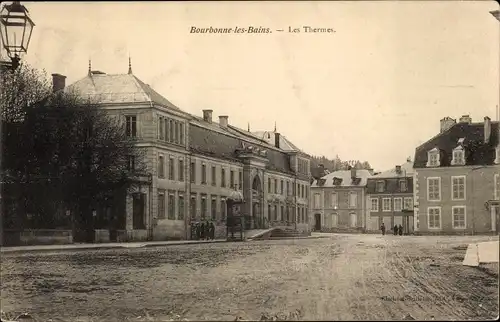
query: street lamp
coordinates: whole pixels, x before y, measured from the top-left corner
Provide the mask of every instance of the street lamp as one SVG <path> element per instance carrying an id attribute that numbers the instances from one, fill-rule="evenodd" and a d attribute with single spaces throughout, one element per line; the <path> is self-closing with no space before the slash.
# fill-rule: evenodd
<path id="1" fill-rule="evenodd" d="M 35 25 L 28 14 L 28 10 L 18 1 L 13 1 L 13 3 L 8 5 L 4 5 L 0 12 L 0 31 L 3 47 L 6 51 L 8 56 L 11 60 L 10 64 L 6 62 L 2 62 L 2 65 L 7 65 L 14 71 L 19 65 L 20 59 L 20 55 L 27 52 L 33 28 Z"/>

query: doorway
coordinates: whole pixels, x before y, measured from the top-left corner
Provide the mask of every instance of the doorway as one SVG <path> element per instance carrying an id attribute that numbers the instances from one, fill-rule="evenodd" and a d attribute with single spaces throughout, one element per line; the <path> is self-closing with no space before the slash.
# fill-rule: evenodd
<path id="1" fill-rule="evenodd" d="M 321 214 L 317 213 L 315 215 L 315 231 L 321 231 Z"/>
<path id="2" fill-rule="evenodd" d="M 145 229 L 145 224 L 144 220 L 145 214 L 145 194 L 143 193 L 136 193 L 134 194 L 133 195 L 133 229 Z"/>

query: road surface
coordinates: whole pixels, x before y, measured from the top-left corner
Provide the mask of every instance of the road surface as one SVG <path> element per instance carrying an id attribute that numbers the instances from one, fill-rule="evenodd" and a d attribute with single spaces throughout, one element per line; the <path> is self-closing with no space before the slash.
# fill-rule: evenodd
<path id="1" fill-rule="evenodd" d="M 36 320 L 69 321 L 148 321 L 171 320 L 306 320 L 399 320 L 409 313 L 416 319 L 432 320 L 451 319 L 494 319 L 498 314 L 498 265 L 489 269 L 461 266 L 467 243 L 491 240 L 491 237 L 423 237 L 329 234 L 328 238 L 316 239 L 262 241 L 123 249 L 2 254 L 1 271 L 2 275 L 1 296 L 4 317 L 12 317 L 26 311 Z"/>

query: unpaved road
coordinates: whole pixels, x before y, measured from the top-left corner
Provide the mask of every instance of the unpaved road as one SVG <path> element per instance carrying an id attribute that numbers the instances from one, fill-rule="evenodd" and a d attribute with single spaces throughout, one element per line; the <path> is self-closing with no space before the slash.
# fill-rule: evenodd
<path id="1" fill-rule="evenodd" d="M 491 237 L 422 237 L 324 234 L 329 238 L 315 239 L 260 241 L 251 242 L 173 246 L 151 248 L 15 254 L 2 254 L 1 272 L 2 276 L 1 294 L 3 311 L 10 317 L 25 311 L 40 321 L 102 321 L 221 320 L 275 318 L 294 320 L 399 320 L 409 313 L 416 319 L 478 319 L 494 319 L 498 314 L 498 267 L 488 270 L 462 266 L 461 262 L 465 254 L 465 245 L 470 242 L 491 240 Z"/>

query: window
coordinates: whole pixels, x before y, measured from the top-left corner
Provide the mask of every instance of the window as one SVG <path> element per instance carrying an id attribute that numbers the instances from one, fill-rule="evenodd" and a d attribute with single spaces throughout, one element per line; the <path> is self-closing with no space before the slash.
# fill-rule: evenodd
<path id="1" fill-rule="evenodd" d="M 465 188 L 466 183 L 465 182 L 465 176 L 452 176 L 451 181 L 452 179 L 452 200 L 465 200 L 466 195 Z"/>
<path id="2" fill-rule="evenodd" d="M 184 161 L 183 159 L 179 159 L 178 164 L 178 176 L 180 182 L 184 181 Z"/>
<path id="3" fill-rule="evenodd" d="M 371 212 L 378 212 L 379 210 L 379 199 L 377 198 L 372 198 L 371 201 Z"/>
<path id="4" fill-rule="evenodd" d="M 159 155 L 158 164 L 158 177 L 161 178 L 165 178 L 164 167 L 165 167 L 164 162 L 164 157 L 163 155 Z"/>
<path id="5" fill-rule="evenodd" d="M 130 171 L 134 171 L 135 169 L 135 156 L 131 155 L 128 155 L 127 158 L 127 170 Z"/>
<path id="6" fill-rule="evenodd" d="M 207 183 L 206 178 L 207 173 L 206 172 L 206 165 L 204 164 L 202 164 L 201 170 L 202 174 L 201 172 L 202 177 L 201 182 L 202 184 L 206 184 Z"/>
<path id="7" fill-rule="evenodd" d="M 169 141 L 169 135 L 168 137 L 169 131 L 168 120 L 164 118 L 163 120 L 164 126 L 164 140 Z"/>
<path id="8" fill-rule="evenodd" d="M 349 208 L 356 208 L 357 206 L 357 198 L 358 196 L 356 192 L 350 192 L 349 195 Z"/>
<path id="9" fill-rule="evenodd" d="M 452 208 L 453 224 L 453 228 L 458 229 L 465 229 L 466 227 L 466 207 L 464 206 L 453 206 Z"/>
<path id="10" fill-rule="evenodd" d="M 453 157 L 451 163 L 453 165 L 463 165 L 465 164 L 464 151 L 462 147 L 460 146 L 453 150 Z"/>
<path id="11" fill-rule="evenodd" d="M 305 186 L 304 185 L 300 185 L 301 189 L 301 197 L 304 198 L 305 194 Z"/>
<path id="12" fill-rule="evenodd" d="M 195 161 L 191 162 L 190 169 L 190 179 L 191 183 L 196 183 L 196 173 L 195 162 L 193 162 Z"/>
<path id="13" fill-rule="evenodd" d="M 169 192 L 168 199 L 168 219 L 172 219 L 171 220 L 175 219 L 175 196 L 174 192 Z"/>
<path id="14" fill-rule="evenodd" d="M 385 188 L 385 182 L 383 181 L 377 181 L 377 192 L 384 192 Z"/>
<path id="15" fill-rule="evenodd" d="M 197 195 L 196 193 L 192 193 L 191 195 L 190 202 L 190 218 L 194 219 L 198 217 L 196 215 L 197 199 Z"/>
<path id="16" fill-rule="evenodd" d="M 235 180 L 234 171 L 232 170 L 230 170 L 230 186 L 233 190 L 234 189 L 236 188 L 235 184 Z"/>
<path id="17" fill-rule="evenodd" d="M 161 116 L 158 120 L 158 137 L 160 140 L 164 140 L 164 118 L 162 117 Z"/>
<path id="18" fill-rule="evenodd" d="M 338 197 L 337 193 L 333 192 L 332 194 L 331 192 L 331 208 L 332 208 L 336 209 L 338 205 Z"/>
<path id="19" fill-rule="evenodd" d="M 320 198 L 320 194 L 318 193 L 317 192 L 314 196 L 314 205 L 316 209 L 321 208 Z"/>
<path id="20" fill-rule="evenodd" d="M 284 184 L 283 180 L 280 180 L 280 193 L 283 194 L 284 190 Z"/>
<path id="21" fill-rule="evenodd" d="M 353 213 L 350 213 L 350 226 L 352 227 L 356 227 L 357 225 L 357 214 Z"/>
<path id="22" fill-rule="evenodd" d="M 271 178 L 268 178 L 268 193 L 271 193 L 272 191 L 272 183 Z"/>
<path id="23" fill-rule="evenodd" d="M 184 196 L 180 194 L 179 193 L 178 200 L 178 219 L 180 220 L 184 219 Z"/>
<path id="24" fill-rule="evenodd" d="M 203 221 L 206 217 L 207 213 L 207 204 L 206 195 L 204 194 L 202 194 L 201 199 L 201 218 Z"/>
<path id="25" fill-rule="evenodd" d="M 309 215 L 307 206 L 305 210 L 306 214 L 305 220 L 306 218 L 305 222 L 306 221 L 307 224 L 309 221 Z"/>
<path id="26" fill-rule="evenodd" d="M 280 221 L 284 221 L 284 207 L 282 204 L 280 207 Z"/>
<path id="27" fill-rule="evenodd" d="M 404 200 L 404 209 L 407 210 L 413 210 L 413 198 L 411 197 L 405 197 Z"/>
<path id="28" fill-rule="evenodd" d="M 278 180 L 276 179 L 274 179 L 274 193 L 277 194 L 278 192 Z"/>
<path id="29" fill-rule="evenodd" d="M 212 196 L 211 203 L 211 219 L 214 220 L 216 219 L 216 215 L 217 211 L 216 212 L 217 201 L 216 196 Z"/>
<path id="30" fill-rule="evenodd" d="M 226 220 L 226 216 L 227 210 L 226 200 L 223 198 L 221 198 L 220 205 L 221 209 L 220 210 L 221 216 L 221 220 L 224 221 Z"/>
<path id="31" fill-rule="evenodd" d="M 171 157 L 169 159 L 169 180 L 175 180 L 175 166 L 174 159 L 175 158 Z"/>
<path id="32" fill-rule="evenodd" d="M 157 218 L 160 219 L 164 219 L 165 217 L 165 192 L 166 191 L 158 189 L 158 199 Z"/>
<path id="33" fill-rule="evenodd" d="M 178 144 L 179 144 L 179 123 L 177 122 L 173 123 L 175 124 L 175 143 Z"/>
<path id="34" fill-rule="evenodd" d="M 273 218 L 274 221 L 277 221 L 278 219 L 278 206 L 276 205 L 274 205 Z"/>
<path id="35" fill-rule="evenodd" d="M 394 198 L 394 211 L 402 211 L 402 198 Z"/>
<path id="36" fill-rule="evenodd" d="M 211 168 L 211 182 L 212 186 L 216 186 L 216 168 L 217 167 L 213 166 Z"/>
<path id="37" fill-rule="evenodd" d="M 428 152 L 428 158 L 427 167 L 436 167 L 440 165 L 439 152 L 439 151 L 436 147 Z"/>
<path id="38" fill-rule="evenodd" d="M 169 142 L 174 142 L 174 128 L 173 121 L 171 120 L 169 120 Z"/>
<path id="39" fill-rule="evenodd" d="M 440 189 L 441 191 L 440 182 L 441 182 L 440 178 L 436 177 L 429 177 L 431 178 L 427 178 L 427 189 L 428 201 L 440 201 Z"/>
<path id="40" fill-rule="evenodd" d="M 382 201 L 382 211 L 385 212 L 390 212 L 391 210 L 391 198 L 383 198 Z"/>
<path id="41" fill-rule="evenodd" d="M 223 167 L 221 170 L 221 187 L 226 187 L 226 181 L 225 170 Z"/>
<path id="42" fill-rule="evenodd" d="M 268 211 L 267 216 L 268 220 L 271 220 L 272 218 L 272 207 L 269 203 L 267 209 Z"/>
<path id="43" fill-rule="evenodd" d="M 290 206 L 286 206 L 286 221 L 289 222 L 290 220 Z"/>
<path id="44" fill-rule="evenodd" d="M 180 131 L 180 144 L 183 145 L 184 145 L 185 141 L 184 140 L 184 124 L 182 123 L 180 123 L 180 127 L 178 128 L 180 128 L 179 133 Z"/>
<path id="45" fill-rule="evenodd" d="M 137 135 L 137 120 L 136 116 L 126 116 L 126 136 L 129 137 L 134 137 L 134 139 Z"/>
<path id="46" fill-rule="evenodd" d="M 441 208 L 439 207 L 429 207 L 428 210 L 428 228 L 431 229 L 440 229 L 441 227 L 441 219 L 440 215 L 441 213 Z"/>
<path id="47" fill-rule="evenodd" d="M 399 185 L 400 183 L 400 191 L 402 192 L 406 192 L 407 190 L 407 181 L 405 180 L 400 180 Z"/>
<path id="48" fill-rule="evenodd" d="M 499 200 L 500 198 L 500 176 L 499 174 L 495 174 L 494 177 L 494 198 L 495 200 Z"/>

